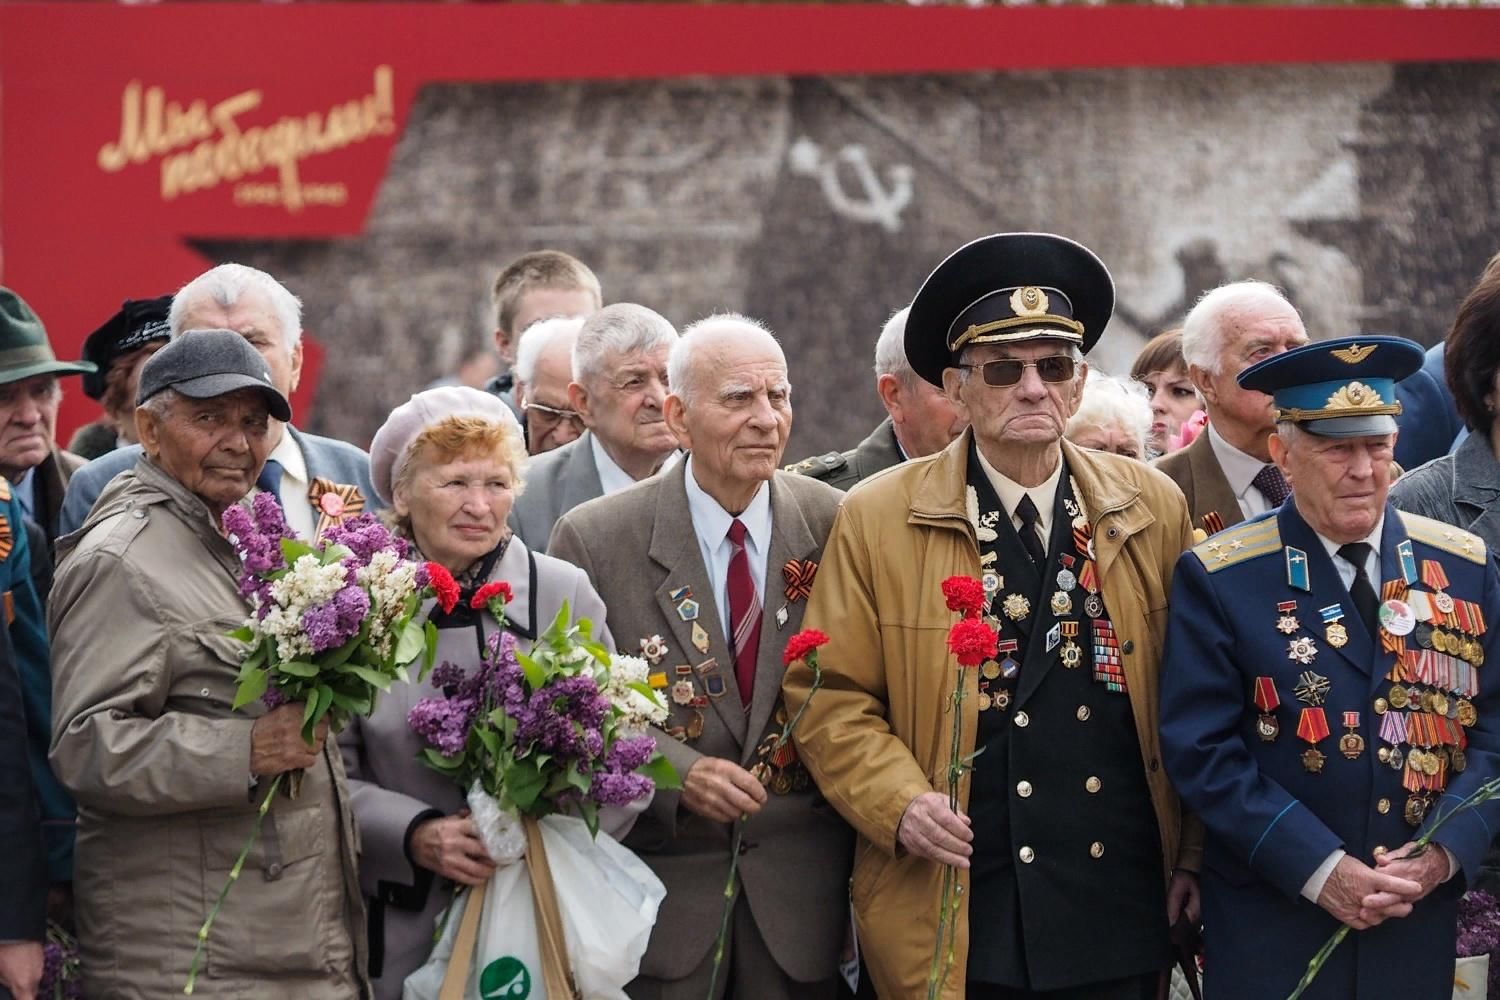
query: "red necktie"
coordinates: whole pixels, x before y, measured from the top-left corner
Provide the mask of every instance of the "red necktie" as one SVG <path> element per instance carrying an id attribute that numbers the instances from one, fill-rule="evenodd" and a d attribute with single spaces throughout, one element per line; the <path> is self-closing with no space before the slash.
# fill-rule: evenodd
<path id="1" fill-rule="evenodd" d="M 733 550 L 728 569 L 727 586 L 731 632 L 731 642 L 735 655 L 735 675 L 743 705 L 748 709 L 752 698 L 758 653 L 761 611 L 761 606 L 750 570 L 748 555 L 745 546 L 746 526 L 736 518 L 727 531 Z"/>

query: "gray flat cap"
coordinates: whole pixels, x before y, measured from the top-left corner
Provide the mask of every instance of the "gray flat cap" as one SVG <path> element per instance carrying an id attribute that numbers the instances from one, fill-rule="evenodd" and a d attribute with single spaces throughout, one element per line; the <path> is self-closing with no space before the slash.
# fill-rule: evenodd
<path id="1" fill-rule="evenodd" d="M 192 398 L 205 399 L 248 388 L 258 389 L 266 400 L 270 415 L 281 421 L 290 421 L 292 413 L 289 402 L 274 386 L 268 366 L 258 351 L 239 334 L 229 330 L 203 330 L 187 332 L 171 341 L 149 359 L 142 368 L 137 395 L 137 406 L 168 388 Z"/>

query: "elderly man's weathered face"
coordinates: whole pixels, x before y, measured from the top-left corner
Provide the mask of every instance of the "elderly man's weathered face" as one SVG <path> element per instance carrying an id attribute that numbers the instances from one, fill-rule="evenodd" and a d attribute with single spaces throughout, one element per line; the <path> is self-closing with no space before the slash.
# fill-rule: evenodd
<path id="1" fill-rule="evenodd" d="M 712 482 L 742 489 L 770 480 L 780 465 L 792 422 L 791 390 L 784 358 L 774 341 L 765 334 L 737 336 L 738 331 L 727 330 L 697 349 L 692 359 L 691 394 L 682 407 L 681 420 L 684 446 L 691 451 L 695 474 L 706 489 Z"/>
<path id="2" fill-rule="evenodd" d="M 584 429 L 581 418 L 571 409 L 568 390 L 571 379 L 571 338 L 557 338 L 538 357 L 532 380 L 524 386 L 528 452 L 534 455 L 553 450 L 579 437 Z"/>
<path id="3" fill-rule="evenodd" d="M 1005 358 L 1034 362 L 1041 358 L 1069 355 L 1070 346 L 1063 341 L 1044 339 L 1014 344 L 984 344 L 965 351 L 962 362 L 974 366 L 963 379 L 958 368 L 948 368 L 944 374 L 945 390 L 970 422 L 979 441 L 994 446 L 1034 449 L 1050 447 L 1061 439 L 1068 419 L 1074 414 L 1081 400 L 1088 365 L 1077 361 L 1073 378 L 1066 382 L 1045 382 L 1034 365 L 1024 367 L 1020 381 L 1010 386 L 988 386 L 979 367 L 988 361 Z"/>
<path id="4" fill-rule="evenodd" d="M 667 358 L 670 348 L 664 345 L 652 351 L 623 355 L 612 353 L 606 356 L 602 374 L 590 377 L 584 387 L 586 392 L 577 398 L 578 407 L 590 429 L 614 451 L 665 456 L 676 448 L 678 442 L 663 421 L 663 405 L 667 392 Z"/>
<path id="5" fill-rule="evenodd" d="M 1195 379 L 1204 397 L 1212 423 L 1221 427 L 1231 423 L 1246 432 L 1261 431 L 1268 433 L 1274 429 L 1274 404 L 1270 395 L 1241 388 L 1236 381 L 1238 374 L 1257 362 L 1309 343 L 1301 318 L 1288 307 L 1259 312 L 1241 314 L 1227 319 L 1220 357 L 1220 372 L 1210 372 L 1194 369 Z"/>
<path id="6" fill-rule="evenodd" d="M 1316 532 L 1342 545 L 1368 537 L 1383 512 L 1390 484 L 1395 434 L 1345 438 L 1324 437 L 1299 429 L 1288 446 L 1278 435 L 1270 439 L 1271 454 L 1292 487 L 1298 511 Z"/>
<path id="7" fill-rule="evenodd" d="M 287 337 L 275 312 L 262 294 L 248 291 L 227 309 L 206 295 L 186 308 L 182 316 L 182 330 L 227 329 L 241 334 L 266 360 L 275 388 L 289 400 L 299 381 L 303 357 L 301 340 L 288 351 Z"/>
<path id="8" fill-rule="evenodd" d="M 271 448 L 269 435 L 271 420 L 264 395 L 253 389 L 245 389 L 206 399 L 175 396 L 161 418 L 145 406 L 138 409 L 138 430 L 144 450 L 162 469 L 203 500 L 215 514 L 240 500 L 252 490 Z"/>
<path id="9" fill-rule="evenodd" d="M 57 414 L 62 394 L 55 375 L 43 374 L 0 385 L 0 474 L 14 481 L 45 460 L 53 447 Z"/>
<path id="10" fill-rule="evenodd" d="M 106 390 L 101 402 L 108 416 L 115 425 L 121 444 L 136 443 L 135 404 L 141 370 L 148 359 L 158 350 L 165 345 L 166 341 L 157 341 L 145 345 L 115 359 L 106 376 Z"/>
<path id="11" fill-rule="evenodd" d="M 465 457 L 437 464 L 417 455 L 409 461 L 416 463 L 405 483 L 397 487 L 392 503 L 397 514 L 411 519 L 413 537 L 424 556 L 458 573 L 486 555 L 500 543 L 515 496 L 516 475 L 508 462 L 499 456 Z"/>
<path id="12" fill-rule="evenodd" d="M 892 375 L 881 377 L 892 379 L 894 391 L 882 393 L 887 409 L 898 428 L 901 442 L 910 458 L 922 457 L 942 450 L 963 432 L 968 423 L 942 389 L 913 374 L 909 380 Z"/>

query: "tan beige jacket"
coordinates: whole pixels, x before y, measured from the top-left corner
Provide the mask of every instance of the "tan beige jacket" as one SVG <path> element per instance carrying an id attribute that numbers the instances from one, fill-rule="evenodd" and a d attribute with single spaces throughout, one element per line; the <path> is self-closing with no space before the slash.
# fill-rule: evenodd
<path id="1" fill-rule="evenodd" d="M 81 532 L 66 538 L 49 608 L 54 677 L 52 765 L 79 805 L 75 897 L 86 996 L 98 998 L 180 998 L 197 934 L 250 830 L 256 806 L 248 789 L 251 727 L 262 706 L 230 711 L 241 647 L 224 634 L 241 623 L 248 608 L 236 591 L 237 560 L 200 500 L 145 458 L 108 486 Z M 365 986 L 365 924 L 355 867 L 356 845 L 342 761 L 332 738 L 295 799 L 275 797 L 258 840 L 214 924 L 197 993 L 209 997 L 343 1000 L 360 996 Z"/>
<path id="2" fill-rule="evenodd" d="M 969 431 L 939 454 L 905 463 L 861 483 L 848 494 L 833 526 L 803 624 L 832 637 L 821 656 L 825 685 L 811 700 L 796 735 L 798 745 L 821 791 L 859 833 L 850 890 L 862 949 L 880 997 L 922 997 L 936 938 L 942 867 L 897 850 L 897 826 L 908 804 L 920 793 L 946 790 L 944 775 L 951 736 L 950 716 L 944 712 L 957 676 L 944 641 L 955 616 L 946 608 L 939 584 L 950 575 L 980 576 L 978 545 L 964 507 Z M 1183 842 L 1179 804 L 1161 764 L 1158 734 L 1158 675 L 1173 564 L 1189 543 L 1190 531 L 1182 495 L 1164 476 L 1133 461 L 1064 444 L 1064 456 L 1095 526 L 1095 551 L 1102 589 L 1120 640 L 1140 749 L 1161 835 L 1164 876 L 1176 867 L 1197 871 L 1201 851 L 1201 830 Z M 959 910 L 956 960 L 943 997 L 962 998 L 968 943 L 967 908 Z M 812 672 L 801 662 L 786 673 L 787 708 L 794 713 L 806 700 Z M 969 671 L 964 709 L 964 754 L 973 752 L 977 721 L 977 672 Z M 960 786 L 960 803 L 967 808 L 968 784 Z"/>

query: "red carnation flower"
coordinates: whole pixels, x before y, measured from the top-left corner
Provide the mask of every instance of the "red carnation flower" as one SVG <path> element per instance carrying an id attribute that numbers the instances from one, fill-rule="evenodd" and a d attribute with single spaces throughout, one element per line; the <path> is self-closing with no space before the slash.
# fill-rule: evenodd
<path id="1" fill-rule="evenodd" d="M 450 572 L 440 564 L 428 561 L 426 565 L 430 586 L 436 597 L 438 603 L 444 613 L 451 613 L 456 606 L 461 596 L 460 588 Z"/>
<path id="2" fill-rule="evenodd" d="M 964 618 L 953 625 L 948 633 L 947 645 L 962 667 L 977 667 L 986 660 L 994 658 L 997 652 L 998 635 L 991 627 L 978 618 Z"/>
<path id="3" fill-rule="evenodd" d="M 783 659 L 786 666 L 806 657 L 820 647 L 829 642 L 829 637 L 824 633 L 815 629 L 803 629 L 789 639 L 785 648 Z"/>
<path id="4" fill-rule="evenodd" d="M 501 581 L 487 583 L 475 593 L 470 602 L 471 608 L 478 610 L 483 609 L 493 600 L 498 600 L 503 603 L 509 603 L 513 597 L 512 590 L 508 582 Z"/>
<path id="5" fill-rule="evenodd" d="M 987 598 L 982 582 L 972 577 L 957 575 L 945 579 L 941 585 L 949 610 L 961 612 L 966 618 L 977 616 L 985 605 Z"/>

